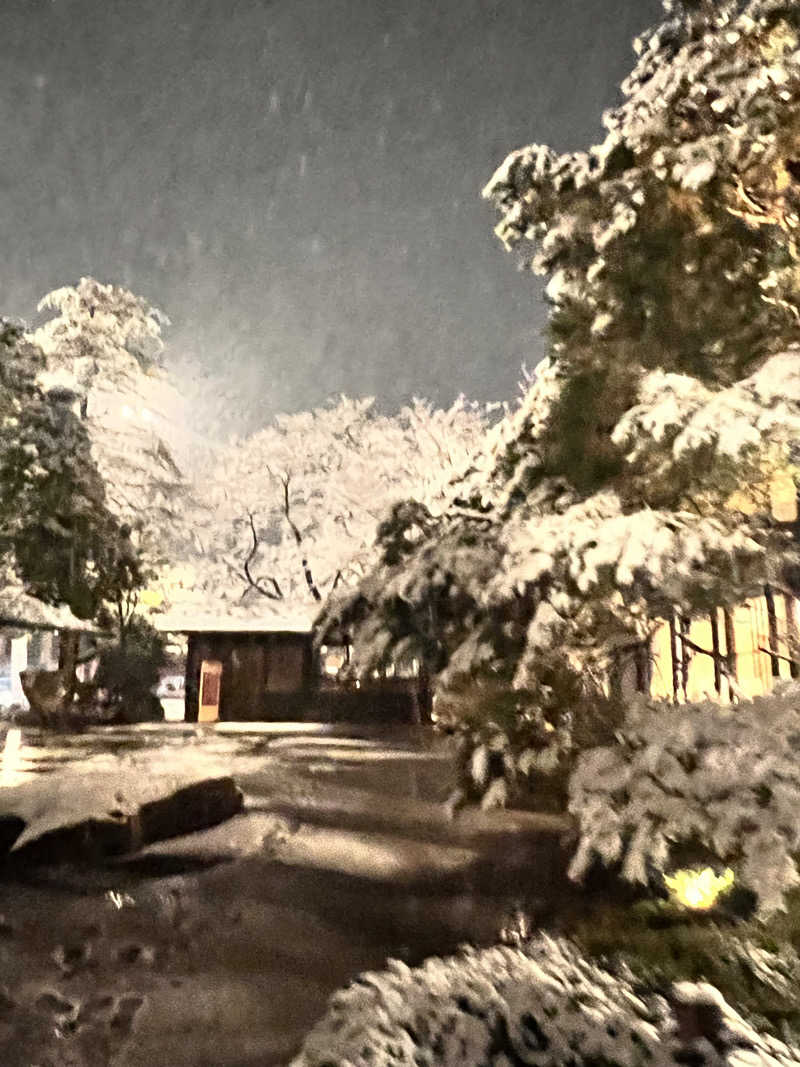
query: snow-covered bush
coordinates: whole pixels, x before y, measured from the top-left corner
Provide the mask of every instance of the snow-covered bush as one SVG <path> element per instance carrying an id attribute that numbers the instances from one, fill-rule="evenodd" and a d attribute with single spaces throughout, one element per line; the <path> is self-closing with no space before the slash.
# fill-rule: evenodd
<path id="1" fill-rule="evenodd" d="M 550 717 L 531 700 L 530 694 L 512 688 L 504 680 L 479 678 L 468 684 L 437 693 L 434 703 L 433 718 L 439 731 L 453 738 L 458 777 L 456 789 L 447 803 L 453 812 L 464 803 L 479 801 L 484 809 L 506 806 L 518 792 L 543 787 L 547 793 L 558 779 L 555 791 L 559 796 L 558 807 L 563 806 L 563 791 L 572 738 L 569 720 L 554 714 Z M 595 743 L 602 744 L 602 738 L 596 736 Z"/>
<path id="2" fill-rule="evenodd" d="M 376 1064 L 442 1065 L 508 1067 L 512 1064 L 549 1065 L 579 1065 L 698 1064 L 800 1064 L 800 1051 L 753 1030 L 711 986 L 683 984 L 674 988 L 671 1005 L 661 996 L 640 993 L 627 974 L 616 976 L 581 957 L 571 944 L 541 936 L 524 947 L 468 951 L 446 959 L 432 958 L 416 969 L 392 960 L 384 972 L 368 973 L 332 998 L 326 1015 L 308 1035 L 292 1067 L 372 1067 Z"/>
<path id="3" fill-rule="evenodd" d="M 791 682 L 772 695 L 727 708 L 711 703 L 678 707 L 643 701 L 632 704 L 615 745 L 590 749 L 580 756 L 569 783 L 569 808 L 579 822 L 580 842 L 569 873 L 579 880 L 597 857 L 606 865 L 620 864 L 623 878 L 634 883 L 646 883 L 654 872 L 669 872 L 681 847 L 696 845 L 733 870 L 738 883 L 756 893 L 758 914 L 765 916 L 782 909 L 784 893 L 800 882 L 794 855 L 800 851 L 800 685 Z"/>

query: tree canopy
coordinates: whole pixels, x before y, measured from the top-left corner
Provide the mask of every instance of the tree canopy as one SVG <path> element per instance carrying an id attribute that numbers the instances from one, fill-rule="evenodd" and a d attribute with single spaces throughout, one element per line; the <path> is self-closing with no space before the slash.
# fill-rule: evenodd
<path id="1" fill-rule="evenodd" d="M 396 415 L 380 415 L 371 398 L 343 398 L 310 412 L 278 416 L 269 427 L 219 448 L 203 484 L 202 503 L 191 514 L 197 547 L 163 576 L 166 598 L 178 612 L 189 609 L 220 613 L 312 614 L 333 589 L 348 588 L 363 575 L 375 558 L 375 528 L 393 504 L 412 494 L 435 510 L 444 499 L 448 480 L 455 476 L 482 439 L 493 411 L 460 399 L 445 411 L 417 399 Z"/>
<path id="2" fill-rule="evenodd" d="M 123 527 L 107 506 L 104 482 L 92 458 L 91 444 L 85 423 L 71 406 L 69 397 L 45 393 L 39 381 L 47 366 L 46 356 L 16 325 L 3 320 L 0 330 L 0 500 L 3 516 L 0 544 L 7 564 L 21 577 L 30 593 L 48 604 L 66 604 L 79 619 L 92 619 L 105 601 L 114 601 L 123 590 L 134 585 Z"/>
<path id="3" fill-rule="evenodd" d="M 791 465 L 800 412 L 800 315 L 797 234 L 800 211 L 800 12 L 795 2 L 666 2 L 664 21 L 634 43 L 639 59 L 622 87 L 623 102 L 604 116 L 605 140 L 590 151 L 563 154 L 536 144 L 511 153 L 483 191 L 501 213 L 497 232 L 533 269 L 548 276 L 549 352 L 521 405 L 498 426 L 453 491 L 441 515 L 402 505 L 380 531 L 381 560 L 355 592 L 326 608 L 322 627 L 347 626 L 355 639 L 358 662 L 373 665 L 412 647 L 449 683 L 481 674 L 504 679 L 526 693 L 528 708 L 564 708 L 579 693 L 598 695 L 619 657 L 645 643 L 657 620 L 677 610 L 688 615 L 749 596 L 767 581 L 785 583 L 794 545 L 763 508 L 736 510 L 733 494 L 743 483 L 767 482 L 774 471 Z"/>
<path id="4" fill-rule="evenodd" d="M 76 286 L 63 287 L 45 296 L 38 309 L 55 313 L 30 335 L 48 360 L 40 379 L 44 389 L 70 389 L 78 396 L 94 460 L 105 485 L 108 504 L 120 521 L 131 527 L 139 555 L 153 568 L 163 564 L 170 554 L 180 550 L 187 535 L 184 513 L 188 507 L 189 487 L 171 453 L 169 412 L 163 410 L 173 388 L 161 364 L 163 350 L 162 327 L 168 320 L 144 299 L 119 286 L 100 283 L 92 278 L 82 278 Z"/>

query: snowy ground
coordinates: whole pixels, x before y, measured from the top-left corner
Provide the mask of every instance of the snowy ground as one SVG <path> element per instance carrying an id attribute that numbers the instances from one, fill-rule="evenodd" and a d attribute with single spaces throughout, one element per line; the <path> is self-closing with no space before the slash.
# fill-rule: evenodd
<path id="1" fill-rule="evenodd" d="M 70 816 L 102 807 L 112 789 L 130 799 L 207 775 L 232 774 L 245 792 L 245 812 L 210 830 L 154 844 L 129 857 L 95 866 L 26 869 L 10 864 L 0 876 L 0 1062 L 9 1067 L 84 1065 L 198 1067 L 285 1064 L 333 991 L 365 968 L 380 966 L 389 954 L 416 963 L 429 953 L 450 951 L 465 940 L 489 944 L 519 903 L 545 912 L 561 888 L 560 860 L 552 845 L 559 821 L 548 817 L 469 814 L 452 826 L 439 806 L 452 786 L 452 765 L 448 751 L 420 732 L 381 738 L 323 727 L 249 726 L 230 724 L 202 728 L 173 724 L 98 731 L 73 738 L 13 733 L 0 766 L 0 813 L 25 804 L 44 821 L 57 822 L 59 805 Z"/>

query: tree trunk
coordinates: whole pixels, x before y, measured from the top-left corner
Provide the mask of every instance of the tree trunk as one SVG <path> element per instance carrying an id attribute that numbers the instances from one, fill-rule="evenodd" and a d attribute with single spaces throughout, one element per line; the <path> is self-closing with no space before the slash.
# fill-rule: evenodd
<path id="1" fill-rule="evenodd" d="M 80 639 L 80 631 L 62 630 L 59 634 L 59 671 L 62 675 L 65 691 L 63 711 L 66 713 L 72 705 L 77 687 L 77 678 L 76 671 L 79 659 Z"/>

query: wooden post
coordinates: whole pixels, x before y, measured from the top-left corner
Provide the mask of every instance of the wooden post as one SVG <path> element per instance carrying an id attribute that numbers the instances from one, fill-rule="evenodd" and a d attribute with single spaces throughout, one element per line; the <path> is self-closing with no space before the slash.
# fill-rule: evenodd
<path id="1" fill-rule="evenodd" d="M 737 680 L 737 659 L 734 624 L 731 612 L 728 608 L 723 609 L 724 627 L 726 650 L 726 664 L 729 674 L 730 679 Z M 729 681 L 728 692 L 729 701 L 734 695 Z"/>
<path id="2" fill-rule="evenodd" d="M 800 674 L 800 665 L 796 660 L 800 653 L 800 644 L 798 644 L 798 630 L 795 612 L 795 598 L 788 594 L 784 594 L 784 605 L 786 620 L 788 653 L 791 659 L 789 666 L 791 679 L 797 679 Z"/>
<path id="3" fill-rule="evenodd" d="M 188 636 L 185 672 L 184 722 L 196 722 L 199 710 L 200 653 L 199 653 L 197 636 L 191 632 Z"/>
<path id="4" fill-rule="evenodd" d="M 769 645 L 771 665 L 771 673 L 773 678 L 778 678 L 780 675 L 780 663 L 778 653 L 778 631 L 774 597 L 770 586 L 765 584 L 764 591 L 764 595 L 766 603 L 768 622 Z"/>
<path id="5" fill-rule="evenodd" d="M 676 623 L 676 618 L 673 612 L 669 619 L 670 641 L 670 648 L 672 676 L 673 699 L 676 704 L 679 700 L 680 674 L 680 663 L 678 647 L 678 637 Z"/>
<path id="6" fill-rule="evenodd" d="M 682 639 L 689 629 L 689 625 L 684 617 L 680 613 L 677 617 L 677 632 L 680 645 L 680 684 L 683 694 L 683 701 L 688 700 L 688 678 L 690 663 L 690 656 L 685 644 Z"/>
<path id="7" fill-rule="evenodd" d="M 64 698 L 65 710 L 72 705 L 77 685 L 77 668 L 80 646 L 80 632 L 73 630 L 60 630 L 59 635 L 59 655 L 58 668 L 61 674 L 66 693 Z"/>
<path id="8" fill-rule="evenodd" d="M 638 692 L 650 695 L 652 677 L 651 664 L 651 642 L 649 639 L 640 644 L 635 651 L 636 688 Z"/>
<path id="9" fill-rule="evenodd" d="M 721 696 L 722 673 L 720 663 L 720 657 L 721 653 L 719 636 L 718 619 L 716 609 L 710 613 L 710 619 L 712 643 L 712 649 L 714 653 L 713 665 L 714 669 L 714 684 L 716 693 Z"/>

